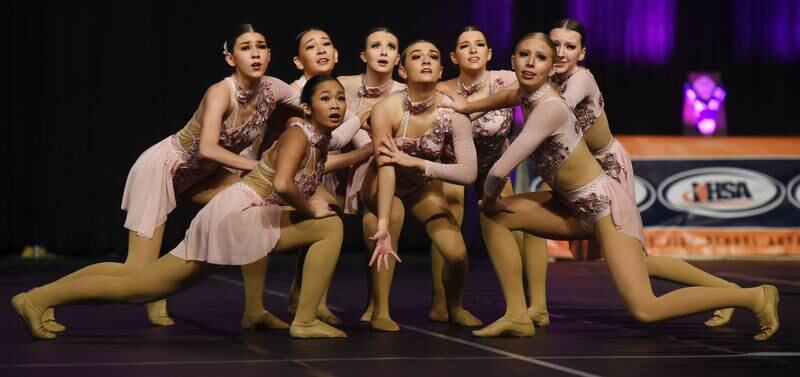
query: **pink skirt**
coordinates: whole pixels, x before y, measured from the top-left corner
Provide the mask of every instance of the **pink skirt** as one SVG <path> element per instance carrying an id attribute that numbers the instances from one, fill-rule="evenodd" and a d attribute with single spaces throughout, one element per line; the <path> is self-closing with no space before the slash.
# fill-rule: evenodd
<path id="1" fill-rule="evenodd" d="M 594 226 L 601 219 L 610 215 L 617 230 L 631 237 L 638 239 L 644 247 L 645 241 L 640 213 L 633 198 L 619 182 L 603 173 L 590 183 L 578 189 L 566 192 L 557 191 L 559 198 L 571 209 L 573 214 L 579 221 L 584 230 L 590 234 L 594 234 Z"/>
<path id="2" fill-rule="evenodd" d="M 219 265 L 245 265 L 256 261 L 268 255 L 274 248 L 280 237 L 280 225 L 282 209 L 279 205 L 265 203 L 264 199 L 246 184 L 238 182 L 215 196 L 197 215 L 192 221 L 183 241 L 169 253 L 181 259 L 204 262 Z"/>
<path id="3" fill-rule="evenodd" d="M 345 207 L 343 210 L 345 214 L 358 214 L 358 197 L 368 170 L 373 161 L 373 157 L 370 157 L 367 161 L 354 168 L 347 185 L 345 200 Z"/>
<path id="4" fill-rule="evenodd" d="M 172 145 L 171 139 L 175 136 L 170 136 L 146 150 L 135 162 L 129 173 L 124 190 L 121 208 L 127 212 L 125 228 L 136 232 L 140 237 L 153 238 L 154 229 L 166 222 L 167 216 L 176 206 L 176 198 L 173 183 L 173 176 L 178 167 L 184 162 Z"/>
<path id="5" fill-rule="evenodd" d="M 618 181 L 631 195 L 635 197 L 634 176 L 631 159 L 629 154 L 622 144 L 613 138 L 610 143 L 594 154 L 594 155 L 608 176 Z"/>

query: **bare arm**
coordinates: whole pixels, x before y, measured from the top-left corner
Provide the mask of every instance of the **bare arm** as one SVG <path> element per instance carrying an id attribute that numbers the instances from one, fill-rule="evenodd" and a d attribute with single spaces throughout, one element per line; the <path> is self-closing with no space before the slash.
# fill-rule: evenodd
<path id="1" fill-rule="evenodd" d="M 309 146 L 308 141 L 303 131 L 296 127 L 291 127 L 282 134 L 278 142 L 278 146 L 276 162 L 276 171 L 273 181 L 273 188 L 286 202 L 300 212 L 310 217 L 317 217 L 316 209 L 305 197 L 295 182 L 294 178 Z"/>
<path id="2" fill-rule="evenodd" d="M 255 168 L 257 161 L 237 154 L 225 149 L 219 145 L 219 141 L 223 118 L 229 105 L 230 99 L 229 89 L 222 85 L 215 85 L 208 90 L 203 100 L 203 110 L 201 116 L 201 128 L 198 152 L 201 158 L 217 162 L 227 167 L 243 170 L 251 170 Z"/>
<path id="3" fill-rule="evenodd" d="M 377 194 L 378 220 L 378 230 L 384 230 L 388 231 L 392 199 L 394 197 L 396 180 L 394 167 L 390 162 L 388 157 L 380 153 L 381 140 L 391 140 L 393 136 L 393 131 L 390 114 L 387 108 L 388 104 L 384 102 L 374 108 L 372 116 L 373 144 L 373 152 L 378 168 L 378 190 Z"/>

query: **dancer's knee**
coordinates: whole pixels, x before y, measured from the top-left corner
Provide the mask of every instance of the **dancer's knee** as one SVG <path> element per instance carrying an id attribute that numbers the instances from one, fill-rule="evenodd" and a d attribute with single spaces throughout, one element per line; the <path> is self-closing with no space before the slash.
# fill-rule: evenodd
<path id="1" fill-rule="evenodd" d="M 628 307 L 630 312 L 637 321 L 644 323 L 650 323 L 658 321 L 659 319 L 655 310 L 654 309 L 654 303 L 647 300 L 642 299 L 629 303 Z"/>

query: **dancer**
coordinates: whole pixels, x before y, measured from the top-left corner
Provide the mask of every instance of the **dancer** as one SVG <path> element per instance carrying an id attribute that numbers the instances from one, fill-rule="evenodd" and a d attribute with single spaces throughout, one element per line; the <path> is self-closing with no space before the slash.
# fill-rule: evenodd
<path id="1" fill-rule="evenodd" d="M 193 202 L 205 204 L 219 191 L 238 180 L 239 171 L 233 173 L 219 167 L 225 167 L 242 170 L 252 170 L 258 161 L 238 154 L 250 145 L 263 134 L 268 119 L 278 103 L 298 107 L 299 102 L 297 93 L 280 80 L 265 75 L 271 56 L 265 37 L 250 24 L 244 24 L 237 27 L 224 44 L 225 62 L 235 70 L 233 74 L 209 88 L 196 111 L 185 127 L 147 150 L 137 159 L 128 176 L 121 207 L 128 212 L 124 226 L 129 230 L 128 254 L 125 263 L 106 262 L 90 265 L 60 279 L 53 284 L 68 282 L 81 277 L 93 275 L 126 276 L 139 271 L 158 258 L 168 214 L 176 207 L 176 196 L 189 197 Z M 167 326 L 175 323 L 167 314 L 165 300 L 147 305 L 148 320 L 155 325 Z M 46 328 L 53 333 L 63 331 L 64 327 L 56 322 L 52 310 L 46 310 L 44 319 Z M 267 312 L 259 313 L 280 322 Z"/>
<path id="2" fill-rule="evenodd" d="M 463 184 L 473 183 L 477 174 L 475 148 L 471 138 L 471 125 L 467 117 L 437 106 L 444 97 L 434 89 L 442 72 L 439 49 L 428 41 L 420 40 L 410 44 L 401 55 L 399 73 L 407 82 L 408 90 L 390 96 L 376 105 L 372 114 L 372 127 L 375 156 L 363 182 L 360 200 L 372 213 L 378 214 L 377 225 L 365 224 L 364 233 L 372 235 L 371 239 L 375 244 L 370 266 L 377 263 L 377 268 L 371 269 L 374 307 L 370 324 L 371 329 L 378 331 L 399 331 L 399 326 L 391 318 L 389 310 L 389 294 L 395 263 L 397 245 L 406 207 L 425 228 L 432 241 L 444 257 L 447 266 L 443 275 L 450 321 L 454 324 L 464 326 L 478 326 L 482 323 L 463 307 L 463 292 L 468 266 L 466 262 L 466 248 L 459 227 L 444 198 L 440 182 L 432 178 Z M 452 140 L 456 160 L 456 164 L 444 164 L 433 162 L 441 160 L 447 139 Z"/>
<path id="3" fill-rule="evenodd" d="M 183 241 L 169 253 L 135 273 L 125 276 L 91 275 L 56 284 L 49 284 L 14 296 L 10 302 L 24 322 L 31 335 L 37 339 L 54 339 L 55 335 L 44 327 L 41 316 L 44 309 L 73 304 L 122 302 L 135 303 L 150 302 L 185 289 L 199 282 L 225 265 L 242 265 L 266 258 L 271 251 L 291 250 L 304 245 L 310 245 L 304 276 L 310 277 L 304 282 L 297 313 L 289 329 L 291 336 L 300 338 L 323 337 L 345 337 L 344 333 L 316 319 L 316 309 L 335 267 L 343 236 L 342 222 L 323 199 L 310 197 L 318 185 L 326 163 L 330 132 L 341 123 L 347 107 L 342 86 L 331 76 L 317 76 L 310 79 L 302 94 L 303 110 L 309 119 L 308 123 L 288 129 L 242 181 L 224 190 L 199 212 L 191 224 Z M 290 205 L 294 209 L 285 209 L 283 205 Z"/>
<path id="4" fill-rule="evenodd" d="M 359 75 L 344 76 L 338 77 L 345 88 L 348 100 L 348 108 L 352 111 L 358 111 L 365 108 L 369 108 L 390 95 L 405 89 L 406 85 L 392 79 L 392 74 L 399 61 L 399 41 L 395 34 L 387 27 L 378 27 L 367 32 L 360 56 L 361 60 L 366 64 L 365 72 Z M 372 153 L 372 140 L 368 132 L 362 129 L 357 132 L 352 141 L 354 147 L 362 160 L 351 170 L 352 174 L 347 183 L 344 207 L 344 214 L 357 214 L 359 210 L 358 205 L 358 192 L 356 187 L 360 187 L 366 174 L 369 164 L 363 163 Z M 360 319 L 363 323 L 371 321 L 373 305 L 371 278 L 367 278 L 368 293 L 366 308 Z M 362 223 L 373 228 L 377 225 L 377 217 L 367 209 L 362 209 Z M 369 234 L 365 234 L 365 243 L 369 244 Z"/>
<path id="5" fill-rule="evenodd" d="M 476 26 L 471 25 L 462 29 L 457 36 L 454 48 L 450 55 L 451 62 L 459 67 L 459 76 L 438 84 L 437 89 L 452 96 L 459 96 L 468 100 L 480 99 L 516 84 L 516 78 L 513 71 L 489 71 L 486 66 L 492 58 L 492 51 L 485 33 Z M 497 110 L 471 114 L 474 142 L 476 146 L 478 162 L 478 178 L 474 186 L 480 196 L 482 193 L 483 181 L 489 169 L 499 157 L 508 144 L 507 138 L 513 124 L 513 108 L 505 108 Z M 432 286 L 431 308 L 429 312 L 429 319 L 436 322 L 447 322 L 449 319 L 447 314 L 442 276 L 444 261 L 433 244 L 431 250 Z M 444 193 L 450 208 L 460 227 L 464 211 L 464 186 L 443 182 Z M 512 186 L 509 181 L 504 187 L 502 195 L 507 196 L 513 194 Z M 453 161 L 452 156 L 447 156 L 444 161 Z"/>
<path id="6" fill-rule="evenodd" d="M 631 160 L 627 151 L 611 134 L 605 111 L 603 98 L 598 86 L 589 70 L 578 65 L 586 56 L 584 27 L 577 20 L 565 19 L 556 23 L 550 31 L 550 35 L 556 47 L 555 74 L 552 81 L 557 84 L 561 94 L 576 114 L 577 122 L 587 146 L 608 176 L 618 181 L 632 197 L 635 197 L 633 180 L 634 176 Z M 529 298 L 528 312 L 535 325 L 543 327 L 550 324 L 546 301 L 547 244 L 545 239 L 527 233 L 524 239 L 523 260 Z M 680 259 L 649 255 L 646 261 L 649 276 L 692 286 L 723 287 L 738 287 L 738 285 L 707 273 Z M 721 326 L 729 322 L 733 312 L 733 307 L 716 311 L 705 324 L 712 327 Z M 514 91 L 505 91 L 500 97 L 507 99 L 496 106 L 519 102 L 519 98 Z M 570 242 L 573 252 L 579 252 L 580 245 L 589 245 L 593 248 L 600 248 L 595 240 Z M 546 182 L 540 190 L 550 190 Z"/>
<path id="7" fill-rule="evenodd" d="M 330 75 L 338 61 L 338 53 L 329 34 L 320 28 L 312 27 L 302 31 L 296 36 L 297 54 L 293 59 L 295 65 L 303 74 L 288 86 L 298 91 L 302 90 L 309 77 L 322 74 Z M 245 312 L 264 313 L 263 292 L 268 260 L 265 259 L 251 265 L 243 266 L 242 270 L 245 277 Z M 348 144 L 361 125 L 369 116 L 369 107 L 350 117 L 332 134 L 330 149 L 332 155 Z M 263 146 L 267 147 L 278 138 L 287 127 L 302 124 L 303 118 L 285 110 L 272 119 Z M 288 312 L 292 315 L 296 313 L 300 292 L 306 250 L 299 250 L 295 276 L 290 284 Z M 323 176 L 321 186 L 314 195 L 323 198 L 331 204 L 341 207 L 340 201 L 335 198 L 336 188 L 335 175 L 333 171 Z M 318 317 L 328 324 L 337 325 L 343 322 L 331 312 L 327 305 L 327 289 L 318 309 Z M 342 168 L 347 167 L 353 160 L 358 158 L 358 152 L 339 155 L 337 160 Z M 264 327 L 258 322 L 250 322 L 243 318 L 242 326 L 247 328 L 260 327 L 272 328 L 267 320 Z M 254 155 L 259 155 L 262 145 L 256 143 L 253 147 Z M 362 155 L 369 151 L 361 151 Z"/>
<path id="8" fill-rule="evenodd" d="M 534 335 L 534 327 L 525 304 L 520 255 L 513 251 L 514 240 L 511 231 L 519 230 L 542 237 L 561 239 L 580 239 L 595 237 L 600 244 L 613 279 L 627 307 L 638 321 L 653 322 L 712 309 L 743 306 L 757 314 L 761 330 L 753 339 L 766 340 L 779 329 L 777 307 L 779 296 L 776 287 L 767 285 L 756 288 L 713 287 L 692 287 L 680 289 L 658 297 L 653 294 L 645 261 L 643 230 L 640 217 L 633 198 L 620 183 L 605 173 L 582 139 L 578 124 L 569 106 L 548 83 L 554 73 L 555 46 L 547 35 L 539 33 L 525 35 L 517 44 L 512 60 L 520 87 L 519 94 L 525 107 L 526 124 L 522 132 L 492 168 L 486 180 L 482 202 L 481 229 L 506 300 L 506 312 L 498 321 L 472 333 L 480 338 L 506 335 L 529 336 Z M 520 194 L 498 199 L 506 175 L 529 154 L 543 180 L 554 190 Z M 467 104 L 453 105 L 466 112 L 475 111 Z"/>

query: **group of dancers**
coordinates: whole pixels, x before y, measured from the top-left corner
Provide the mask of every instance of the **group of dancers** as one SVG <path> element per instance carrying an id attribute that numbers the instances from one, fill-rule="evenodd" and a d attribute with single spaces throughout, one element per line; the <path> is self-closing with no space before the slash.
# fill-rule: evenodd
<path id="1" fill-rule="evenodd" d="M 779 329 L 777 288 L 767 285 L 746 289 L 707 273 L 679 259 L 646 254 L 642 223 L 634 198 L 633 173 L 629 155 L 611 134 L 601 93 L 590 71 L 579 64 L 587 54 L 585 29 L 577 20 L 568 19 L 557 22 L 548 33 L 529 33 L 518 41 L 510 60 L 512 71 L 486 69 L 493 55 L 487 37 L 478 27 L 468 26 L 458 33 L 448 57 L 459 69 L 458 77 L 441 82 L 443 53 L 434 43 L 420 39 L 403 47 L 389 28 L 368 31 L 359 57 L 365 64 L 364 74 L 334 78 L 331 74 L 339 57 L 331 38 L 323 29 L 309 28 L 298 35 L 294 63 L 303 76 L 290 84 L 265 74 L 272 55 L 265 36 L 250 24 L 240 25 L 224 43 L 224 58 L 234 73 L 209 88 L 185 127 L 145 151 L 131 167 L 121 205 L 127 211 L 128 255 L 124 263 L 97 263 L 13 297 L 11 303 L 34 339 L 53 339 L 67 328 L 56 321 L 54 309 L 65 305 L 123 302 L 145 304 L 149 321 L 158 326 L 172 325 L 164 298 L 192 286 L 227 265 L 242 266 L 245 304 L 241 327 L 286 330 L 295 338 L 334 338 L 347 336 L 334 326 L 342 323 L 328 308 L 326 296 L 344 238 L 340 213 L 360 214 L 369 253 L 369 299 L 361 319 L 376 331 L 400 331 L 391 316 L 389 294 L 398 253 L 398 239 L 407 212 L 423 225 L 432 242 L 431 250 L 433 290 L 429 319 L 475 328 L 484 324 L 464 307 L 463 293 L 468 276 L 467 250 L 461 231 L 465 185 L 474 185 L 480 197 L 480 228 L 506 301 L 505 315 L 473 333 L 477 337 L 533 336 L 536 326 L 549 326 L 545 287 L 547 264 L 546 239 L 591 240 L 602 252 L 614 282 L 629 311 L 639 321 L 652 322 L 716 309 L 707 326 L 722 326 L 729 322 L 735 307 L 754 312 L 761 326 L 754 340 L 766 340 Z M 291 325 L 281 320 L 263 307 L 263 287 L 270 253 L 301 249 L 290 297 Z M 167 215 L 176 207 L 178 197 L 203 205 L 178 246 L 159 258 Z M 514 193 L 506 175 L 527 157 L 546 184 L 536 192 Z M 690 286 L 657 297 L 652 291 L 650 276 Z M 521 104 L 526 121 L 520 134 L 509 144 L 515 106 Z M 395 69 L 405 84 L 393 80 Z"/>

